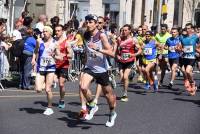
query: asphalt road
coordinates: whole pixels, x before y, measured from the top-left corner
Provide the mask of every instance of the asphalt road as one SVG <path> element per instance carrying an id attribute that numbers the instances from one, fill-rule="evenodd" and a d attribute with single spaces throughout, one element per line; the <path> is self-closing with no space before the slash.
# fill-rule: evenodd
<path id="1" fill-rule="evenodd" d="M 188 96 L 186 92 L 184 92 L 183 82 L 182 78 L 178 78 L 175 82 L 174 90 L 170 90 L 165 87 L 161 88 L 158 93 L 145 93 L 142 88 L 143 84 L 137 84 L 134 82 L 130 83 L 128 95 L 129 97 L 129 101 L 125 103 L 118 100 L 117 103 L 117 110 L 118 115 L 115 126 L 111 128 L 104 127 L 107 120 L 109 110 L 105 98 L 101 97 L 99 101 L 99 110 L 91 121 L 85 121 L 77 120 L 76 116 L 80 109 L 80 104 L 78 94 L 78 83 L 66 82 L 66 88 L 67 94 L 65 99 L 66 105 L 65 109 L 57 109 L 57 103 L 59 99 L 59 95 L 58 90 L 54 89 L 54 114 L 51 116 L 45 116 L 42 114 L 46 105 L 46 98 L 45 93 L 37 94 L 33 91 L 18 90 L 15 88 L 7 88 L 4 92 L 0 93 L 0 134 L 200 134 L 200 93 L 197 92 L 196 96 Z M 118 97 L 120 97 L 122 88 L 119 83 L 115 91 Z M 195 77 L 199 82 L 200 74 L 195 74 Z M 168 84 L 168 78 L 165 79 L 165 84 Z M 92 86 L 94 90 L 94 83 Z"/>

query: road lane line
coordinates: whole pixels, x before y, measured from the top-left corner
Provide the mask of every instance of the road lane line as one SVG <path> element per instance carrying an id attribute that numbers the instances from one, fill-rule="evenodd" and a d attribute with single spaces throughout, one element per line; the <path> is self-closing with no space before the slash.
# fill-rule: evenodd
<path id="1" fill-rule="evenodd" d="M 46 97 L 46 95 L 10 95 L 8 96 L 0 96 L 0 98 L 31 98 L 42 97 Z M 67 94 L 64 96 L 69 97 L 77 97 L 80 95 L 78 94 L 74 94 L 76 93 L 72 94 Z M 61 96 L 59 95 L 52 95 L 55 97 Z"/>
<path id="2" fill-rule="evenodd" d="M 34 90 L 20 90 L 16 89 L 18 90 L 6 89 L 2 92 L 10 91 L 8 92 L 18 92 L 31 93 L 38 93 Z M 59 91 L 54 91 L 51 93 L 59 93 Z M 76 94 L 72 92 L 70 93 L 70 92 L 66 94 Z M 40 92 L 43 93 L 45 93 L 45 91 Z"/>

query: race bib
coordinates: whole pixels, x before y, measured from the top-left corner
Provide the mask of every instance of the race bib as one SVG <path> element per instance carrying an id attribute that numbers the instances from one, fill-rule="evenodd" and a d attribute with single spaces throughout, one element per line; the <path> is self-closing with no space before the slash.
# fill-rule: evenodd
<path id="1" fill-rule="evenodd" d="M 123 60 L 126 60 L 130 58 L 130 53 L 122 53 L 122 56 L 121 56 Z"/>
<path id="2" fill-rule="evenodd" d="M 92 59 L 92 58 L 96 58 L 97 56 L 95 52 L 90 52 L 89 54 L 89 58 Z"/>
<path id="3" fill-rule="evenodd" d="M 55 64 L 54 59 L 53 61 L 52 57 L 41 57 L 41 60 L 40 65 L 43 67 L 45 67 Z"/>
<path id="4" fill-rule="evenodd" d="M 145 48 L 143 52 L 144 52 L 144 55 L 152 55 L 152 48 Z"/>
<path id="5" fill-rule="evenodd" d="M 193 51 L 193 46 L 184 46 L 184 53 L 192 53 Z"/>
<path id="6" fill-rule="evenodd" d="M 175 50 L 175 46 L 170 46 L 169 49 L 170 52 L 177 52 Z"/>

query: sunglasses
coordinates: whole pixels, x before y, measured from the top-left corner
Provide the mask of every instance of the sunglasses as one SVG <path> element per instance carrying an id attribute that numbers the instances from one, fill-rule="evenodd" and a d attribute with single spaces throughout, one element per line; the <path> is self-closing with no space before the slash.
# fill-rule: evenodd
<path id="1" fill-rule="evenodd" d="M 103 24 L 103 22 L 98 22 L 98 24 Z"/>

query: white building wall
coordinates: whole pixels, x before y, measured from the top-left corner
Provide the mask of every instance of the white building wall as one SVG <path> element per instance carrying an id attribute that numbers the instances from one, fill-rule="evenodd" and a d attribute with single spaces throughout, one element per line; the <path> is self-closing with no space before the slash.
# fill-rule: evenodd
<path id="1" fill-rule="evenodd" d="M 120 10 L 119 19 L 120 17 L 119 22 L 119 26 L 121 27 L 125 24 L 130 24 L 131 22 L 131 14 L 132 4 L 132 0 L 120 0 Z"/>
<path id="2" fill-rule="evenodd" d="M 58 0 L 51 0 L 51 3 L 50 0 L 46 0 L 46 15 L 48 16 L 49 20 L 53 17 L 59 15 L 56 13 L 60 12 L 58 10 Z"/>
<path id="3" fill-rule="evenodd" d="M 146 25 L 149 27 L 151 27 L 153 22 L 153 5 L 154 7 L 153 3 L 154 5 L 154 0 L 146 0 L 145 5 L 145 15 L 146 17 L 144 23 Z M 152 12 L 151 14 L 150 16 L 150 12 Z"/>
<path id="4" fill-rule="evenodd" d="M 186 23 L 191 22 L 192 16 L 192 1 L 190 0 L 184 0 L 183 16 L 183 25 L 184 27 Z"/>
<path id="5" fill-rule="evenodd" d="M 2 18 L 7 19 L 7 23 L 6 26 L 7 24 L 6 31 L 4 32 L 9 33 L 11 32 L 11 24 L 12 24 L 11 22 L 12 16 L 11 17 L 12 13 L 11 14 L 12 9 L 11 4 L 12 6 L 11 2 L 13 1 L 9 1 L 9 3 L 8 7 L 5 7 L 4 5 L 6 2 L 6 0 L 0 0 L 0 18 Z"/>
<path id="6" fill-rule="evenodd" d="M 5 2 L 5 0 L 0 0 L 0 18 L 8 18 L 9 14 L 9 8 L 7 8 L 4 6 Z"/>
<path id="7" fill-rule="evenodd" d="M 171 28 L 173 27 L 173 23 L 174 13 L 174 0 L 168 0 L 167 4 L 167 8 L 168 12 L 167 18 L 164 23 L 168 24 L 168 27 Z"/>
<path id="8" fill-rule="evenodd" d="M 134 17 L 135 15 L 134 22 L 133 26 L 136 27 L 140 26 L 141 25 L 141 21 L 142 11 L 141 13 L 142 5 L 142 0 L 136 0 L 135 3 L 135 13 Z"/>
<path id="9" fill-rule="evenodd" d="M 183 21 L 182 26 L 184 27 L 186 23 L 190 22 L 194 23 L 194 14 L 193 14 L 195 10 L 196 7 L 197 9 L 198 4 L 200 1 L 200 0 L 194 0 L 195 3 L 193 5 L 193 0 L 184 0 L 183 16 Z"/>
<path id="10" fill-rule="evenodd" d="M 89 7 L 90 7 L 89 12 L 89 13 L 94 14 L 98 16 L 104 16 L 103 5 L 102 0 L 90 0 Z"/>

